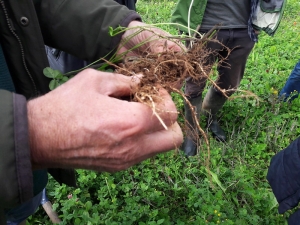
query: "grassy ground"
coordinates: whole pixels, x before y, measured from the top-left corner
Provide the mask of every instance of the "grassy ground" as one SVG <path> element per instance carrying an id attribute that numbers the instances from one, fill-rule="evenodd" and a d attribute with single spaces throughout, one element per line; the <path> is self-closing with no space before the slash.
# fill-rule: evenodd
<path id="1" fill-rule="evenodd" d="M 206 148 L 203 144 L 201 155 L 187 159 L 179 152 L 173 151 L 146 161 L 127 170 L 113 174 L 78 170 L 78 188 L 74 189 L 59 185 L 51 179 L 47 188 L 49 197 L 65 224 L 165 224 L 223 224 L 284 225 L 290 212 L 280 216 L 277 211 L 277 203 L 265 178 L 270 160 L 273 155 L 285 147 L 300 134 L 299 117 L 300 98 L 295 100 L 291 104 L 279 102 L 277 98 L 277 93 L 283 86 L 289 74 L 299 59 L 300 51 L 300 41 L 299 37 L 300 25 L 300 4 L 298 0 L 289 0 L 282 22 L 275 36 L 271 38 L 262 32 L 258 42 L 249 57 L 244 79 L 241 84 L 241 90 L 251 91 L 258 96 L 259 100 L 255 98 L 241 98 L 241 91 L 225 104 L 221 116 L 221 122 L 229 137 L 228 143 L 220 143 L 210 139 L 211 148 L 210 171 L 205 166 Z M 137 9 L 146 23 L 165 23 L 169 21 L 171 12 L 175 5 L 175 0 L 138 0 Z M 37 213 L 28 220 L 27 224 L 51 224 L 41 208 Z M 175 35 L 177 30 L 164 24 L 162 27 Z M 178 108 L 182 110 L 182 99 L 174 95 Z"/>

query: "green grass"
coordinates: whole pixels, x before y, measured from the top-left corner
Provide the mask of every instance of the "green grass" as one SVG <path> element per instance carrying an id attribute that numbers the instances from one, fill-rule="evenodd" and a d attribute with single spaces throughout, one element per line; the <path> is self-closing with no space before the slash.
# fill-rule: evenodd
<path id="1" fill-rule="evenodd" d="M 210 139 L 211 154 L 210 169 L 213 180 L 210 180 L 204 164 L 206 149 L 204 145 L 200 156 L 193 157 L 188 159 L 182 156 L 181 152 L 172 151 L 166 154 L 159 155 L 127 170 L 113 174 L 78 170 L 78 189 L 59 185 L 51 179 L 48 185 L 48 195 L 64 224 L 137 224 L 141 225 L 172 224 L 222 224 L 285 225 L 290 212 L 280 216 L 277 211 L 277 202 L 266 180 L 266 174 L 271 157 L 277 152 L 284 148 L 300 134 L 299 118 L 300 98 L 294 100 L 291 104 L 279 102 L 276 94 L 283 86 L 287 78 L 300 56 L 299 32 L 300 28 L 300 4 L 298 0 L 289 0 L 282 22 L 274 37 L 270 37 L 262 33 L 258 42 L 249 57 L 244 78 L 240 86 L 241 90 L 251 91 L 259 97 L 260 102 L 253 98 L 234 98 L 226 103 L 221 113 L 221 122 L 228 135 L 229 140 L 226 144 Z M 163 23 L 168 22 L 176 1 L 170 0 L 138 0 L 137 9 L 146 23 Z M 51 224 L 41 207 L 37 213 L 28 220 L 27 224 Z M 161 26 L 171 33 L 176 35 L 176 30 L 168 25 Z M 173 96 L 179 108 L 182 111 L 182 100 L 177 96 Z M 242 95 L 238 92 L 235 97 Z M 68 199 L 70 193 L 73 197 Z"/>

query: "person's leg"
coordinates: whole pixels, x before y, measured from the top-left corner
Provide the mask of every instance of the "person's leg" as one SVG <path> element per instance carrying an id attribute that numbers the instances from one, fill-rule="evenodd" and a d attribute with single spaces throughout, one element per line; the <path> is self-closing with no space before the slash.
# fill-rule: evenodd
<path id="1" fill-rule="evenodd" d="M 233 30 L 228 30 L 230 37 L 227 42 L 223 42 L 230 50 L 229 55 L 227 49 L 225 49 L 219 53 L 223 58 L 228 57 L 221 63 L 220 63 L 218 67 L 219 77 L 217 81 L 217 84 L 221 89 L 226 90 L 226 95 L 231 96 L 239 86 L 244 74 L 245 69 L 247 60 L 249 55 L 253 48 L 255 43 L 249 37 L 247 29 L 231 29 Z"/>
<path id="2" fill-rule="evenodd" d="M 278 96 L 284 100 L 288 99 L 290 97 L 289 101 L 290 100 L 291 101 L 294 99 L 298 97 L 300 90 L 300 59 L 297 64 L 295 66 L 293 70 L 289 76 L 284 86 L 280 92 Z M 290 96 L 292 94 L 291 98 Z M 294 93 L 296 94 L 293 94 Z"/>
<path id="3" fill-rule="evenodd" d="M 39 193 L 39 194 L 35 196 L 30 200 L 15 208 L 5 211 L 6 221 L 7 219 L 7 225 L 19 225 L 30 216 L 35 213 L 39 206 L 42 198 L 42 192 Z"/>
<path id="4" fill-rule="evenodd" d="M 211 68 L 215 61 L 217 57 L 217 52 L 223 48 L 220 44 L 214 42 L 210 43 L 208 42 L 206 46 L 210 51 L 214 50 L 214 52 L 202 58 L 201 61 L 205 69 L 205 74 L 199 74 L 199 79 L 194 79 L 190 77 L 186 79 L 185 94 L 190 103 L 194 110 L 192 110 L 190 106 L 186 101 L 184 105 L 185 107 L 185 125 L 186 133 L 182 148 L 186 156 L 193 156 L 197 154 L 197 149 L 199 145 L 198 140 L 199 134 L 199 130 L 195 120 L 194 113 L 196 113 L 196 118 L 199 122 L 200 118 L 200 113 L 202 109 L 202 93 L 204 89 L 206 84 L 207 78 L 211 70 Z M 201 33 L 206 32 L 204 31 L 200 31 Z M 186 44 L 189 46 L 189 43 Z"/>
<path id="5" fill-rule="evenodd" d="M 189 104 L 186 102 L 184 102 L 185 114 L 185 129 L 186 133 L 182 148 L 186 156 L 193 156 L 197 154 L 198 141 L 199 131 L 197 127 L 196 122 L 194 119 L 194 113 L 196 113 L 196 117 L 199 122 L 200 116 L 200 114 L 202 106 L 202 93 L 206 83 L 206 78 L 203 78 L 196 81 L 190 77 L 186 79 L 185 90 L 185 94 L 187 98 L 194 110 L 191 109 Z"/>
<path id="6" fill-rule="evenodd" d="M 206 93 L 202 106 L 203 112 L 206 117 L 207 128 L 211 131 L 212 135 L 216 138 L 216 140 L 224 142 L 226 141 L 226 135 L 225 133 L 219 124 L 217 116 L 217 114 L 219 111 L 223 106 L 227 99 L 223 94 L 218 91 L 214 86 L 211 86 L 207 93 Z"/>
<path id="7" fill-rule="evenodd" d="M 225 90 L 228 97 L 234 93 L 236 88 L 238 87 L 243 76 L 247 59 L 254 45 L 254 43 L 250 38 L 248 34 L 247 29 L 231 29 L 227 30 L 221 30 L 218 34 L 218 40 L 228 48 L 223 47 L 223 50 L 219 51 L 220 56 L 219 59 L 218 71 L 219 75 L 217 82 L 218 87 L 223 90 Z M 208 126 L 210 130 L 217 140 L 224 141 L 227 139 L 225 133 L 219 125 L 217 118 L 217 114 L 222 107 L 225 103 L 227 99 L 216 87 L 211 87 L 208 92 L 203 101 L 202 108 L 206 112 L 208 119 Z"/>
<path id="8" fill-rule="evenodd" d="M 200 115 L 202 103 L 202 95 L 199 96 L 194 98 L 192 98 L 188 99 L 192 107 L 191 109 L 190 105 L 186 102 L 184 102 L 185 112 L 185 133 L 186 133 L 184 141 L 182 146 L 182 150 L 183 150 L 186 156 L 193 156 L 197 154 L 197 147 L 199 146 L 198 139 L 199 135 L 199 131 L 197 125 L 197 121 L 195 121 L 195 119 L 200 120 Z"/>

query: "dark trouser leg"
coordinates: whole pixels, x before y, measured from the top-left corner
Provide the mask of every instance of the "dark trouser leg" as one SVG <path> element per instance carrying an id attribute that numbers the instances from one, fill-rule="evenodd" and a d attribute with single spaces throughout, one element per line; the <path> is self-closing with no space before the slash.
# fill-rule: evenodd
<path id="1" fill-rule="evenodd" d="M 234 29 L 230 30 L 223 30 L 219 32 L 218 36 L 218 40 L 222 42 L 225 46 L 229 48 L 230 52 L 226 49 L 219 51 L 220 56 L 225 59 L 219 63 L 218 68 L 219 77 L 217 83 L 220 89 L 225 90 L 228 97 L 231 96 L 239 85 L 243 77 L 247 60 L 250 53 L 254 46 L 254 42 L 249 37 L 247 29 Z M 215 88 L 211 88 L 208 92 L 203 102 L 203 108 L 205 111 L 210 113 L 207 121 L 208 127 L 217 140 L 224 141 L 227 139 L 225 133 L 219 125 L 217 119 L 217 115 L 218 111 L 222 108 L 227 99 L 222 94 L 222 93 Z"/>
<path id="2" fill-rule="evenodd" d="M 185 124 L 186 136 L 183 143 L 182 148 L 186 156 L 193 156 L 197 154 L 197 152 L 199 144 L 199 130 L 197 126 L 197 121 L 196 123 L 195 118 L 199 121 L 201 109 L 202 101 L 202 96 L 198 96 L 198 97 L 190 99 L 188 99 L 190 103 L 194 110 L 193 111 L 186 101 L 184 104 L 185 108 Z"/>
<path id="3" fill-rule="evenodd" d="M 238 87 L 243 77 L 247 60 L 250 53 L 254 46 L 254 42 L 249 37 L 247 29 L 234 29 L 230 30 L 219 31 L 220 35 L 217 39 L 220 41 L 231 50 L 229 55 L 227 49 L 224 49 L 218 52 L 222 58 L 228 57 L 220 63 L 217 68 L 219 76 L 216 82 L 220 89 L 225 90 L 227 96 L 232 95 Z"/>
<path id="4" fill-rule="evenodd" d="M 225 133 L 218 123 L 217 114 L 219 111 L 223 106 L 227 99 L 223 94 L 216 91 L 214 87 L 211 87 L 208 91 L 204 99 L 202 109 L 203 107 L 203 112 L 207 119 L 207 126 L 215 138 L 220 141 L 226 141 L 226 135 Z"/>
<path id="5" fill-rule="evenodd" d="M 197 154 L 197 152 L 199 145 L 199 130 L 197 127 L 195 119 L 194 121 L 194 116 L 192 111 L 189 105 L 185 102 L 184 104 L 185 108 L 185 127 L 186 135 L 182 146 L 182 150 L 184 151 L 186 156 L 193 156 Z M 186 82 L 185 91 L 187 98 L 193 107 L 196 114 L 196 117 L 199 123 L 201 108 L 202 110 L 202 93 L 205 86 L 206 80 L 206 78 L 200 79 L 196 81 L 191 78 L 187 78 Z"/>
<path id="6" fill-rule="evenodd" d="M 225 30 L 220 30 L 217 34 L 217 40 L 221 43 L 213 42 L 209 42 L 206 47 L 212 52 L 206 61 L 210 65 L 218 59 L 219 63 L 217 68 L 219 76 L 216 82 L 220 89 L 225 90 L 227 96 L 232 95 L 237 87 L 238 87 L 243 76 L 247 59 L 255 43 L 250 38 L 246 29 L 227 29 Z M 208 116 L 208 127 L 215 137 L 220 140 L 224 141 L 226 137 L 224 132 L 219 125 L 217 119 L 217 113 L 223 106 L 227 99 L 221 95 L 223 94 L 215 88 L 213 88 L 208 91 L 208 96 L 204 98 L 202 107 Z M 185 93 L 191 98 L 201 95 L 205 86 L 202 82 L 198 83 L 190 79 L 188 79 L 186 83 L 186 88 Z M 204 82 L 207 79 L 203 78 Z M 227 47 L 225 49 L 223 45 Z"/>

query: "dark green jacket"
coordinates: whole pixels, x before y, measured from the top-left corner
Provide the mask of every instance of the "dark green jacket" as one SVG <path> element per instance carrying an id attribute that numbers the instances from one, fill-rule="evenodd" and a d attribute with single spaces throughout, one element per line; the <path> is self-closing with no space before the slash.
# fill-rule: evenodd
<path id="1" fill-rule="evenodd" d="M 172 13 L 171 22 L 177 24 L 177 26 L 181 25 L 183 26 L 178 27 L 178 29 L 188 34 L 190 33 L 192 34 L 195 32 L 188 29 L 196 30 L 198 26 L 200 26 L 204 15 L 207 3 L 207 0 L 178 0 L 178 1 L 174 10 Z M 191 7 L 191 3 L 193 3 L 192 5 Z"/>
<path id="2" fill-rule="evenodd" d="M 251 10 L 250 17 L 248 21 L 248 28 L 250 37 L 253 41 L 257 42 L 257 37 L 256 33 L 253 28 L 257 30 L 261 30 L 265 31 L 268 35 L 273 36 L 275 33 L 280 23 L 285 7 L 287 0 L 251 0 Z M 200 28 L 205 12 L 206 6 L 209 0 L 178 0 L 175 8 L 173 12 L 172 11 L 171 21 L 178 30 L 182 31 L 187 34 L 194 34 L 196 30 Z"/>
<path id="3" fill-rule="evenodd" d="M 43 69 L 49 65 L 45 52 L 45 44 L 64 51 L 88 61 L 94 61 L 108 54 L 117 46 L 121 39 L 121 35 L 111 37 L 108 32 L 110 26 L 114 28 L 120 26 L 127 27 L 132 20 L 141 20 L 140 16 L 135 12 L 128 9 L 111 0 L 17 0 L 0 0 L 0 40 L 5 56 L 16 90 L 17 94 L 6 91 L 0 89 L 0 217 L 1 209 L 13 207 L 33 197 L 33 180 L 28 139 L 27 113 L 26 100 L 49 92 L 49 80 L 43 74 Z M 74 171 L 70 170 L 55 169 L 51 172 L 57 180 L 71 185 L 75 184 Z"/>

